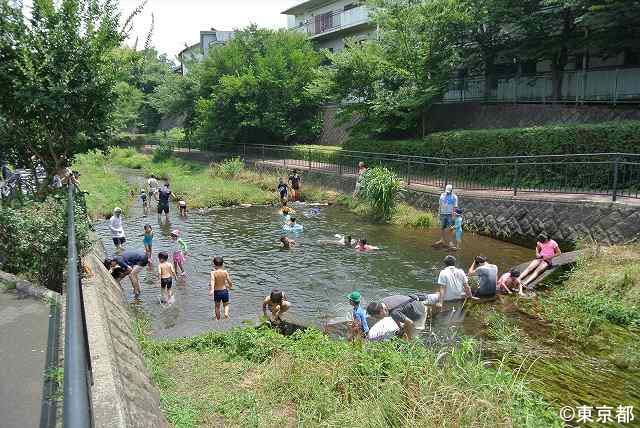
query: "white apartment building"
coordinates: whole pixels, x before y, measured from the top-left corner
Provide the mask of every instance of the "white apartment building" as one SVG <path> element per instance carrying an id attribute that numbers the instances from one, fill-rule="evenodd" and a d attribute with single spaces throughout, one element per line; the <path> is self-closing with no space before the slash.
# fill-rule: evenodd
<path id="1" fill-rule="evenodd" d="M 207 56 L 211 48 L 224 45 L 234 37 L 235 33 L 234 31 L 221 31 L 211 28 L 211 30 L 203 31 L 200 32 L 200 41 L 193 45 L 187 47 L 177 55 L 181 64 L 181 70 L 183 75 L 188 74 L 188 63 L 194 61 L 200 61 Z"/>
<path id="2" fill-rule="evenodd" d="M 319 49 L 327 49 L 334 52 L 344 49 L 345 39 L 352 38 L 359 40 L 374 39 L 376 35 L 376 28 L 369 18 L 369 9 L 358 0 L 307 0 L 282 12 L 283 14 L 288 15 L 288 28 L 293 30 L 300 31 L 308 35 L 309 39 L 313 41 Z"/>

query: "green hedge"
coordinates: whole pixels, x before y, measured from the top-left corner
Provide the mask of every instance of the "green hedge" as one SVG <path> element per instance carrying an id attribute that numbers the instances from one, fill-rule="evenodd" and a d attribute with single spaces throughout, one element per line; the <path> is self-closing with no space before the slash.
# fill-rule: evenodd
<path id="1" fill-rule="evenodd" d="M 640 121 L 621 121 L 598 124 L 588 124 L 505 129 L 449 131 L 431 134 L 421 140 L 393 140 L 389 141 L 362 139 L 351 139 L 342 146 L 344 150 L 362 151 L 440 157 L 479 157 L 490 156 L 535 155 L 618 152 L 629 153 L 640 153 Z"/>

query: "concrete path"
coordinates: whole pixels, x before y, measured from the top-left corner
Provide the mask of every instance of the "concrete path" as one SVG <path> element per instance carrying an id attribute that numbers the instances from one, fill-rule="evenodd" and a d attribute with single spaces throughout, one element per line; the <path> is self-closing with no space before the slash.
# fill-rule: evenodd
<path id="1" fill-rule="evenodd" d="M 42 301 L 31 297 L 22 297 L 14 290 L 7 290 L 0 288 L 0 424 L 1 428 L 30 428 L 39 426 L 42 401 L 49 321 L 49 306 Z"/>

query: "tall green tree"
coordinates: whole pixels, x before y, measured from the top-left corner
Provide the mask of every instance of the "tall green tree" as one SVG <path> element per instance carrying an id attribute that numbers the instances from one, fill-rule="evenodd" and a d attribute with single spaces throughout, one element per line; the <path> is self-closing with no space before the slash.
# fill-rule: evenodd
<path id="1" fill-rule="evenodd" d="M 33 156 L 50 172 L 70 164 L 75 153 L 105 146 L 110 136 L 113 105 L 116 99 L 114 90 L 116 82 L 113 64 L 108 53 L 122 42 L 124 37 L 119 30 L 117 4 L 110 0 L 34 0 L 30 18 L 23 16 L 21 7 L 15 7 L 6 0 L 0 0 L 0 109 L 3 151 L 13 154 L 17 161 L 25 162 Z"/>
<path id="2" fill-rule="evenodd" d="M 225 46 L 211 49 L 208 57 L 204 60 L 200 77 L 200 96 L 196 104 L 197 134 L 200 139 L 213 142 L 264 142 L 275 143 L 306 142 L 314 140 L 320 132 L 321 120 L 318 114 L 322 99 L 307 90 L 307 86 L 312 82 L 322 56 L 316 52 L 311 44 L 302 34 L 281 30 L 277 31 L 262 29 L 253 26 L 236 33 L 236 37 Z"/>
<path id="3" fill-rule="evenodd" d="M 343 51 L 329 55 L 333 64 L 318 81 L 315 90 L 330 92 L 335 101 L 342 104 L 341 115 L 348 118 L 358 117 L 362 119 L 357 127 L 359 131 L 389 136 L 406 135 L 423 135 L 427 130 L 426 113 L 431 104 L 445 92 L 455 70 L 464 64 L 460 55 L 464 32 L 470 22 L 467 4 L 454 0 L 373 0 L 371 4 L 373 11 L 373 19 L 378 27 L 378 40 L 366 42 L 362 44 L 350 43 Z"/>

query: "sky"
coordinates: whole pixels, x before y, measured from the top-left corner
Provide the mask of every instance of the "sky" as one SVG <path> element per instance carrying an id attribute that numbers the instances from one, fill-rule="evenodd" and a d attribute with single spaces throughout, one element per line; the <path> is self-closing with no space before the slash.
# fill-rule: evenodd
<path id="1" fill-rule="evenodd" d="M 153 12 L 155 21 L 152 43 L 160 52 L 168 55 L 170 59 L 175 60 L 178 53 L 187 45 L 192 45 L 199 42 L 199 31 L 214 28 L 221 30 L 231 30 L 235 28 L 243 28 L 254 22 L 261 27 L 274 28 L 286 27 L 287 17 L 280 12 L 291 6 L 302 2 L 304 0 L 149 0 L 143 13 L 136 17 L 133 31 L 127 44 L 133 45 L 137 35 L 139 39 L 138 48 L 143 46 L 151 24 L 151 16 Z M 121 13 L 124 20 L 140 4 L 142 0 L 119 0 Z"/>

